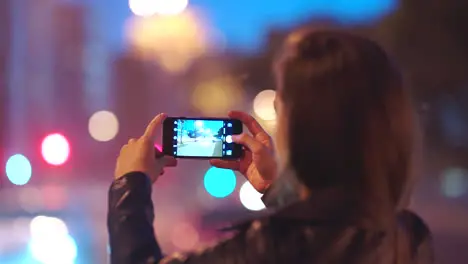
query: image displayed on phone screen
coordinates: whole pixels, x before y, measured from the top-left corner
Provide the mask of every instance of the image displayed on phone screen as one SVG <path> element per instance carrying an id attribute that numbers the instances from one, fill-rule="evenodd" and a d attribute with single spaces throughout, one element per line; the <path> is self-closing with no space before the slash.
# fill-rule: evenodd
<path id="1" fill-rule="evenodd" d="M 222 120 L 175 119 L 174 124 L 173 150 L 175 156 L 192 157 L 218 157 L 231 156 L 235 147 L 232 141 L 233 127 L 232 121 Z"/>

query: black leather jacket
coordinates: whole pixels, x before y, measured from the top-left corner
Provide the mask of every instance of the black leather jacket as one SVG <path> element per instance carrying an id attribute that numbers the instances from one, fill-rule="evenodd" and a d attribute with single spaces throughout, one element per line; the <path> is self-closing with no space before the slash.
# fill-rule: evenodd
<path id="1" fill-rule="evenodd" d="M 221 242 L 213 247 L 186 254 L 164 257 L 156 240 L 153 227 L 154 214 L 151 196 L 152 187 L 149 179 L 143 173 L 135 172 L 126 175 L 120 179 L 113 182 L 109 191 L 108 226 L 110 240 L 112 264 L 134 264 L 147 263 L 200 264 L 225 263 L 229 264 L 246 263 L 258 264 L 269 263 L 344 263 L 349 264 L 356 263 L 365 264 L 376 263 L 387 264 L 394 263 L 403 264 L 416 263 L 420 264 L 433 263 L 430 233 L 427 227 L 421 219 L 409 211 L 399 212 L 394 225 L 382 225 L 355 214 L 354 209 L 339 194 L 331 192 L 315 193 L 306 201 L 297 201 L 284 206 L 267 216 L 236 226 L 237 232 L 231 239 Z M 277 196 L 274 200 L 277 204 L 286 201 L 272 189 L 266 199 Z"/>

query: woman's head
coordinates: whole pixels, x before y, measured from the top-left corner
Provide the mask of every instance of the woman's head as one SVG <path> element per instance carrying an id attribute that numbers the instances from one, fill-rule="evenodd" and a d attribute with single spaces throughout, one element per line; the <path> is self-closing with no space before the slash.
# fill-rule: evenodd
<path id="1" fill-rule="evenodd" d="M 277 98 L 275 103 L 278 115 L 277 147 L 281 162 L 296 172 L 301 181 L 311 190 L 332 187 L 343 187 L 361 198 L 386 199 L 394 206 L 398 204 L 405 190 L 412 166 L 414 134 L 414 118 L 409 95 L 403 86 L 401 76 L 383 50 L 371 40 L 344 32 L 331 30 L 297 31 L 286 40 L 284 50 L 275 65 L 275 71 L 277 83 Z"/>

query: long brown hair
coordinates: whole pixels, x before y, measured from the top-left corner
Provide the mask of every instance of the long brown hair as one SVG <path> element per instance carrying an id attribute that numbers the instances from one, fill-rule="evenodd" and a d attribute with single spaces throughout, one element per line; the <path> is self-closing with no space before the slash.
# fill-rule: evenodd
<path id="1" fill-rule="evenodd" d="M 278 92 L 285 105 L 288 124 L 289 164 L 304 184 L 311 190 L 335 187 L 342 187 L 359 200 L 370 199 L 379 204 L 396 208 L 405 194 L 412 174 L 415 137 L 415 118 L 409 93 L 405 88 L 400 73 L 381 47 L 369 39 L 338 30 L 303 30 L 292 34 L 286 43 L 282 54 L 275 64 Z"/>

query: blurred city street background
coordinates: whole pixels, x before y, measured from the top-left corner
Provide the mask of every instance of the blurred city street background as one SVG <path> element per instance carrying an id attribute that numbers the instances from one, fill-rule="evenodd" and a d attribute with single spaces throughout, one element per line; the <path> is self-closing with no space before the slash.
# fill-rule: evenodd
<path id="1" fill-rule="evenodd" d="M 272 134 L 275 126 L 273 99 L 275 95 L 271 63 L 285 35 L 294 28 L 305 25 L 342 28 L 377 39 L 395 58 L 412 90 L 424 135 L 423 161 L 410 207 L 424 218 L 434 233 L 436 256 L 440 264 L 468 264 L 468 0 L 255 0 L 0 0 L 0 161 L 3 167 L 0 177 L 0 264 L 7 264 L 84 264 L 109 262 L 106 224 L 107 192 L 113 177 L 115 161 L 121 146 L 131 138 L 142 134 L 146 125 L 157 113 L 164 112 L 174 116 L 225 116 L 230 109 L 243 110 L 253 114 Z M 215 230 L 225 224 L 254 216 L 264 208 L 259 195 L 241 176 L 231 171 L 211 168 L 207 161 L 181 160 L 177 168 L 168 170 L 155 186 L 153 192 L 156 216 L 156 234 L 165 252 L 184 251 L 219 240 L 223 234 Z"/>

